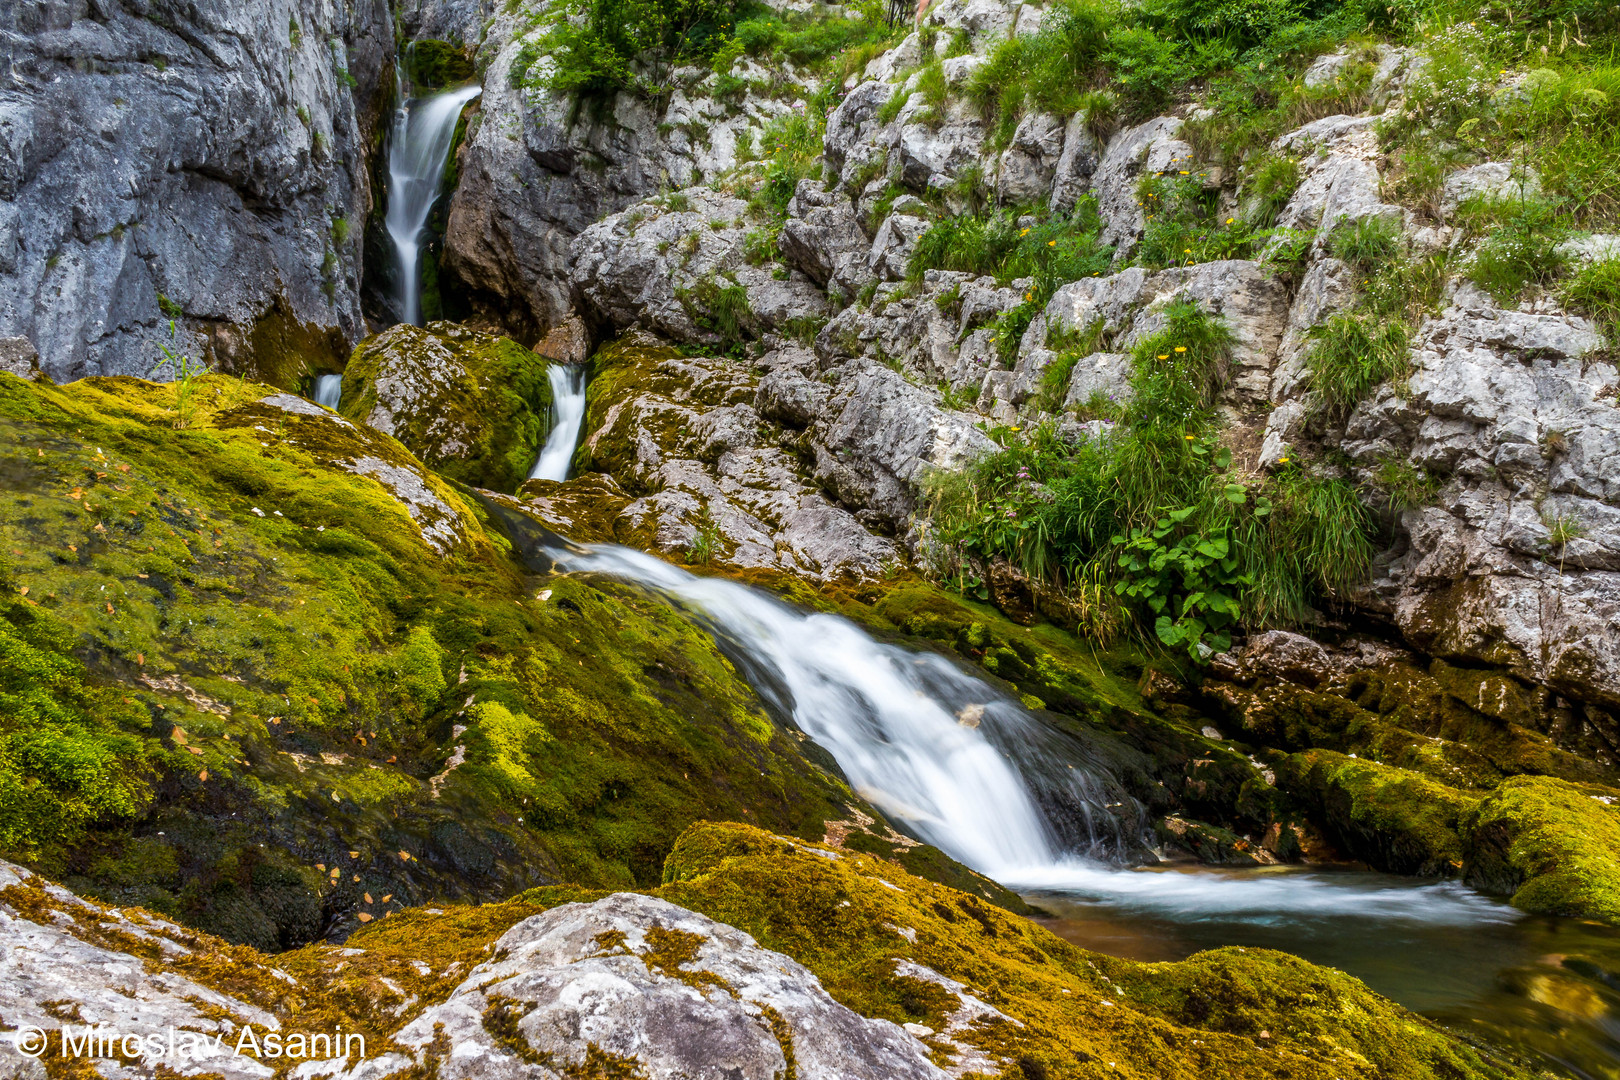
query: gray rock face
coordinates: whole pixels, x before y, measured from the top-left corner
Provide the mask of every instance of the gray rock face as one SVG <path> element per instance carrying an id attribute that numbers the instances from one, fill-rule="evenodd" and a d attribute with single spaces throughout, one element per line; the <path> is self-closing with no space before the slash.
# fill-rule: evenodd
<path id="1" fill-rule="evenodd" d="M 848 297 L 870 278 L 868 260 L 872 244 L 859 222 L 853 206 L 845 196 L 827 192 L 821 182 L 806 179 L 799 182 L 794 198 L 789 204 L 779 240 L 779 249 L 788 263 L 825 288 L 836 280 Z"/>
<path id="2" fill-rule="evenodd" d="M 0 899 L 0 1011 L 12 1031 L 26 1025 L 52 1034 L 65 1026 L 53 1003 L 70 1002 L 75 1008 L 74 1039 L 82 1027 L 97 1026 L 122 1033 L 167 1033 L 172 1028 L 182 1033 L 173 1054 L 165 1053 L 125 1064 L 109 1053 L 99 1063 L 101 1075 L 110 1080 L 149 1076 L 160 1063 L 182 1075 L 214 1074 L 230 1080 L 268 1080 L 273 1070 L 252 1056 L 234 1053 L 238 1027 L 252 1024 L 260 1033 L 281 1028 L 276 1017 L 256 1006 L 218 992 L 130 952 L 97 942 L 120 940 L 169 961 L 189 954 L 195 934 L 147 912 L 127 913 L 92 905 L 21 867 L 0 860 L 0 889 L 41 890 L 52 906 L 82 915 L 94 932 L 68 917 L 35 921 L 28 913 Z M 21 1056 L 10 1032 L 0 1042 L 0 1076 L 42 1078 L 47 1074 L 37 1061 Z M 58 1034 L 50 1040 L 53 1055 L 60 1044 Z"/>
<path id="3" fill-rule="evenodd" d="M 38 373 L 38 355 L 31 341 L 25 337 L 0 338 L 0 370 L 24 378 L 35 378 Z"/>
<path id="4" fill-rule="evenodd" d="M 520 11 L 497 10 L 478 54 L 484 67 L 480 123 L 470 127 L 460 162 L 460 181 L 449 208 L 443 266 L 470 294 L 474 304 L 515 329 L 538 336 L 570 311 L 570 245 L 587 227 L 659 191 L 699 184 L 737 165 L 743 147 L 773 121 L 804 105 L 791 97 L 748 95 L 736 113 L 700 87 L 716 77 L 706 70 L 684 69 L 675 73 L 678 86 L 664 104 L 621 93 L 600 111 L 577 111 L 575 103 L 529 85 L 550 60 L 542 57 L 523 84 L 515 70 L 528 44 L 545 32 Z M 742 65 L 737 77 L 770 80 L 774 74 Z M 808 87 L 787 73 L 787 82 L 808 94 Z"/>
<path id="5" fill-rule="evenodd" d="M 1610 704 L 1620 702 L 1620 411 L 1611 400 L 1620 377 L 1612 363 L 1589 358 L 1602 340 L 1584 321 L 1570 316 L 1502 310 L 1472 285 L 1463 285 L 1441 315 L 1424 323 L 1414 347 L 1408 397 L 1384 390 L 1353 413 L 1346 429 L 1345 451 L 1369 468 L 1392 458 L 1449 479 L 1435 504 L 1404 513 L 1410 546 L 1387 563 L 1371 586 L 1369 601 L 1389 611 L 1414 645 L 1437 654 L 1496 662 L 1575 697 Z"/>
<path id="6" fill-rule="evenodd" d="M 768 266 L 749 265 L 744 256 L 749 222 L 746 202 L 698 187 L 611 217 L 586 229 L 572 244 L 572 286 L 581 307 L 599 319 L 620 327 L 637 326 L 686 343 L 716 343 L 724 338 L 717 320 L 734 316 L 749 335 L 786 328 L 796 320 L 822 317 L 827 309 L 826 296 L 804 275 L 796 271 L 779 281 Z M 728 316 L 717 312 L 714 292 L 740 287 L 746 291 L 747 307 Z"/>
<path id="7" fill-rule="evenodd" d="M 1193 154 L 1191 146 L 1177 137 L 1183 123 L 1174 117 L 1159 117 L 1138 126 L 1120 131 L 1111 139 L 1092 178 L 1092 185 L 1105 226 L 1102 236 L 1103 243 L 1114 246 L 1120 258 L 1134 249 L 1145 223 L 1137 192 L 1142 176 L 1191 169 Z"/>
<path id="8" fill-rule="evenodd" d="M 787 956 L 763 949 L 748 934 L 671 904 L 639 894 L 617 893 L 591 904 L 565 904 L 520 922 L 498 939 L 495 959 L 475 968 L 446 1001 L 428 1009 L 393 1036 L 411 1055 L 395 1054 L 338 1075 L 338 1080 L 366 1080 L 425 1059 L 439 1028 L 456 1049 L 436 1065 L 444 1080 L 491 1080 L 523 1076 L 551 1079 L 577 1072 L 588 1060 L 638 1066 L 640 1075 L 708 1080 L 774 1080 L 792 1068 L 803 1080 L 943 1080 L 945 1074 L 928 1060 L 928 1048 L 893 1022 L 865 1019 L 832 1000 L 809 971 Z M 510 1038 L 496 1038 L 491 1027 L 510 1029 Z"/>
<path id="9" fill-rule="evenodd" d="M 1486 162 L 1486 163 L 1459 170 L 1446 177 L 1441 190 L 1440 209 L 1443 216 L 1451 217 L 1466 203 L 1472 200 L 1491 202 L 1536 198 L 1541 192 L 1539 177 L 1534 170 L 1527 170 L 1508 162 Z"/>
<path id="10" fill-rule="evenodd" d="M 533 510 L 567 532 L 581 520 L 568 506 L 590 502 L 604 537 L 681 557 L 706 543 L 712 558 L 740 568 L 780 570 L 821 581 L 877 579 L 900 554 L 893 541 L 873 534 L 847 509 L 829 501 L 794 452 L 794 439 L 780 439 L 769 421 L 807 424 L 820 414 L 830 396 L 827 387 L 802 373 L 816 366 L 811 352 L 791 345 L 767 354 L 760 362 L 772 370 L 760 380 L 746 367 L 726 359 L 669 357 L 642 369 L 632 389 L 614 398 L 583 444 L 593 469 L 604 470 L 614 481 L 610 491 L 592 487 L 603 473 L 589 473 L 562 486 L 532 483 L 523 488 Z"/>
<path id="11" fill-rule="evenodd" d="M 39 349 L 41 369 L 59 381 L 97 374 L 150 374 L 162 360 L 161 344 L 229 370 L 283 371 L 301 357 L 336 362 L 362 329 L 358 303 L 360 228 L 370 204 L 366 156 L 376 118 L 372 94 L 393 51 L 391 19 L 385 3 L 302 0 L 278 6 L 255 2 L 192 5 L 150 19 L 120 5 L 25 4 L 17 12 L 12 39 L 10 86 L 0 93 L 0 337 L 24 335 Z M 169 318 L 180 322 L 171 342 Z"/>

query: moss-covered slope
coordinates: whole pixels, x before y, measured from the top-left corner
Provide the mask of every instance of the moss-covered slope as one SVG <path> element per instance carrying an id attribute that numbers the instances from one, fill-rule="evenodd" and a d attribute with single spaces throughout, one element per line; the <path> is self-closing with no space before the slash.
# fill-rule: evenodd
<path id="1" fill-rule="evenodd" d="M 708 638 L 663 604 L 609 584 L 532 580 L 476 499 L 424 469 L 398 442 L 264 387 L 213 376 L 196 383 L 180 429 L 176 386 L 95 378 L 59 388 L 0 375 L 0 810 L 3 853 L 105 898 L 166 911 L 226 937 L 268 948 L 287 947 L 427 897 L 489 898 L 553 880 L 616 887 L 655 883 L 674 837 L 697 817 L 737 819 L 819 839 L 825 820 L 847 818 L 848 788 L 802 755 Z"/>

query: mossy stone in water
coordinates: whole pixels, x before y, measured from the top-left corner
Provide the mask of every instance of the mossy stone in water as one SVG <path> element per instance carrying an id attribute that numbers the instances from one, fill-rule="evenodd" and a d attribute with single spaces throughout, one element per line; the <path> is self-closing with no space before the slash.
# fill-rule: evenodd
<path id="1" fill-rule="evenodd" d="M 1511 895 L 1514 905 L 1528 912 L 1587 918 L 1620 924 L 1620 791 L 1545 777 L 1522 776 L 1508 779 L 1478 805 L 1465 824 L 1470 836 L 1469 881 Z"/>
<path id="2" fill-rule="evenodd" d="M 363 341 L 353 352 L 344 376 L 340 412 L 397 439 L 429 466 L 449 477 L 477 487 L 512 492 L 526 479 L 548 432 L 551 398 L 546 361 L 510 339 L 473 331 L 449 322 L 436 322 L 424 328 L 401 324 Z"/>

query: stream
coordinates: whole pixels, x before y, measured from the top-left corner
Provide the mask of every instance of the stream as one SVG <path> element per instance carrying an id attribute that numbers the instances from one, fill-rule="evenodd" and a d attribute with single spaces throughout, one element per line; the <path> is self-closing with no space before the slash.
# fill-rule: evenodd
<path id="1" fill-rule="evenodd" d="M 423 231 L 440 192 L 446 161 L 463 106 L 481 93 L 480 86 L 470 85 L 428 97 L 409 99 L 396 113 L 388 151 L 389 181 L 385 224 L 398 258 L 401 322 L 418 325 L 422 323 L 419 257 Z"/>
<path id="2" fill-rule="evenodd" d="M 1088 760 L 1086 745 L 1030 713 L 1016 700 L 941 656 L 878 642 L 842 616 L 799 611 L 761 591 L 720 578 L 700 578 L 647 554 L 614 545 L 565 545 L 545 549 L 557 569 L 626 579 L 662 596 L 708 630 L 770 706 L 831 754 L 857 792 L 902 827 L 979 872 L 1019 891 L 1045 912 L 1048 928 L 1085 948 L 1148 961 L 1174 960 L 1223 944 L 1275 948 L 1350 972 L 1384 995 L 1446 1024 L 1521 1050 L 1581 1078 L 1620 1079 L 1620 931 L 1570 920 L 1532 918 L 1456 883 L 1435 883 L 1344 868 L 1272 867 L 1246 871 L 1124 866 L 1122 855 L 1141 845 L 1142 814 L 1106 771 Z"/>

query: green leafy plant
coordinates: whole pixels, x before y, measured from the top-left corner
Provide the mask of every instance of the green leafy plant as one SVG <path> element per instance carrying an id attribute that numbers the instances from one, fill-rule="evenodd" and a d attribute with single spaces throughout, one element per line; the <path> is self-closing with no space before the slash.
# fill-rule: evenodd
<path id="1" fill-rule="evenodd" d="M 678 63 L 706 63 L 724 43 L 734 20 L 735 3 L 730 0 L 569 0 L 558 9 L 552 27 L 527 64 L 513 70 L 524 81 L 538 56 L 550 52 L 554 64 L 542 81 L 547 88 L 560 92 L 602 99 L 624 89 L 650 98 L 664 94 L 670 73 Z"/>
<path id="2" fill-rule="evenodd" d="M 1564 215 L 1556 203 L 1536 199 L 1535 198 L 1473 207 L 1472 218 L 1473 228 L 1487 232 L 1467 268 L 1469 278 L 1503 304 L 1515 300 L 1529 285 L 1550 285 L 1564 267 L 1566 260 L 1558 248 L 1567 234 Z"/>
<path id="3" fill-rule="evenodd" d="M 1230 647 L 1230 630 L 1241 618 L 1240 594 L 1253 583 L 1253 576 L 1245 572 L 1225 530 L 1216 526 L 1202 531 L 1196 525 L 1197 505 L 1164 509 L 1162 518 L 1112 538 L 1124 576 L 1115 585 L 1116 594 L 1146 608 L 1154 619 L 1154 635 L 1168 648 L 1184 648 L 1195 661 Z M 1246 502 L 1249 496 L 1243 484 L 1226 484 L 1224 495 L 1233 502 Z M 1261 517 L 1270 513 L 1269 499 L 1255 505 L 1252 512 Z"/>
<path id="4" fill-rule="evenodd" d="M 720 533 L 718 526 L 705 510 L 696 527 L 685 553 L 685 561 L 691 565 L 707 565 L 718 552 Z"/>
<path id="5" fill-rule="evenodd" d="M 1610 258 L 1589 263 L 1577 271 L 1563 286 L 1562 299 L 1566 307 L 1592 319 L 1601 327 L 1612 346 L 1620 341 L 1620 258 Z"/>

